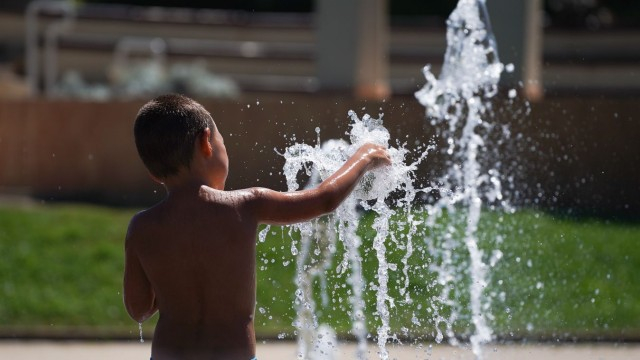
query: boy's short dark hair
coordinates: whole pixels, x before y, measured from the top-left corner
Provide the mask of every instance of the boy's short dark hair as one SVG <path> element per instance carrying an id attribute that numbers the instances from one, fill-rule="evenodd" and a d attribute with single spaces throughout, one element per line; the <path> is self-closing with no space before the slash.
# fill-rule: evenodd
<path id="1" fill-rule="evenodd" d="M 159 179 L 165 179 L 170 176 L 177 174 L 182 167 L 189 168 L 193 155 L 194 145 L 197 138 L 206 128 L 210 128 L 212 132 L 215 131 L 215 125 L 211 116 L 199 103 L 185 96 L 176 94 L 169 94 L 160 96 L 146 103 L 140 110 L 137 115 L 134 126 L 134 135 L 137 150 L 143 162 L 153 176 Z"/>

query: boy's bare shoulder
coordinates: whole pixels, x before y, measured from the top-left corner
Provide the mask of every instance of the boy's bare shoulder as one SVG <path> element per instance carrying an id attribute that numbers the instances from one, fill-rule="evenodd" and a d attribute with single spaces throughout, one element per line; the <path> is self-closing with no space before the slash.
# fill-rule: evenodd
<path id="1" fill-rule="evenodd" d="M 207 189 L 205 196 L 207 202 L 212 206 L 208 208 L 212 211 L 209 215 L 220 215 L 227 211 L 234 216 L 239 216 L 245 219 L 253 219 L 259 222 L 260 214 L 266 207 L 263 200 L 267 198 L 269 193 L 275 191 L 265 188 L 254 187 L 250 188 L 227 191 L 212 189 Z"/>
<path id="2" fill-rule="evenodd" d="M 140 211 L 133 216 L 130 221 L 129 224 L 126 237 L 126 243 L 130 243 L 140 236 L 150 225 L 152 223 L 157 222 L 158 214 L 156 207 L 153 207 L 148 209 Z"/>
<path id="3" fill-rule="evenodd" d="M 216 203 L 225 203 L 230 202 L 239 205 L 245 205 L 256 199 L 261 197 L 267 189 L 255 187 L 253 188 L 240 189 L 238 190 L 224 191 L 208 188 L 206 197 L 208 201 Z"/>
<path id="4" fill-rule="evenodd" d="M 193 217 L 219 215 L 221 211 L 230 211 L 234 213 L 242 213 L 245 215 L 253 211 L 253 207 L 257 200 L 264 197 L 266 193 L 273 191 L 265 188 L 258 187 L 227 191 L 218 190 L 206 187 L 202 188 L 199 195 L 199 200 L 194 197 L 175 198 L 170 201 L 163 201 L 148 209 L 140 211 L 133 216 L 130 221 L 127 233 L 127 242 L 131 242 L 137 238 L 143 238 L 147 234 L 154 233 L 158 227 L 165 227 L 175 219 L 171 219 L 173 215 L 182 217 L 189 213 L 187 209 L 192 210 L 196 208 L 202 210 L 207 210 L 203 212 L 197 211 Z M 208 210 L 215 212 L 210 214 Z"/>
<path id="5" fill-rule="evenodd" d="M 150 208 L 140 211 L 134 215 L 130 221 L 130 226 L 134 226 L 138 227 L 143 226 L 147 223 L 154 221 L 159 217 L 161 203 Z"/>

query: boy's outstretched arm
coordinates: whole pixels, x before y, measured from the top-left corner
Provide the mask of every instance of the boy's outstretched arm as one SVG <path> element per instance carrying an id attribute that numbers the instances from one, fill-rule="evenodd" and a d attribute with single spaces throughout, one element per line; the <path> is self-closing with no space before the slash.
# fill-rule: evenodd
<path id="1" fill-rule="evenodd" d="M 132 236 L 135 219 L 135 217 L 130 225 L 125 242 L 125 264 L 123 286 L 123 296 L 125 307 L 131 318 L 140 323 L 152 316 L 157 311 L 157 305 L 155 299 L 155 295 L 150 283 L 143 269 L 138 256 L 133 245 Z"/>
<path id="2" fill-rule="evenodd" d="M 314 189 L 291 192 L 280 192 L 262 188 L 252 189 L 252 201 L 250 201 L 253 212 L 259 222 L 269 224 L 290 224 L 309 220 L 335 210 L 347 197 L 364 174 L 368 171 L 391 163 L 389 155 L 384 147 L 373 144 L 365 144 L 338 170 Z"/>

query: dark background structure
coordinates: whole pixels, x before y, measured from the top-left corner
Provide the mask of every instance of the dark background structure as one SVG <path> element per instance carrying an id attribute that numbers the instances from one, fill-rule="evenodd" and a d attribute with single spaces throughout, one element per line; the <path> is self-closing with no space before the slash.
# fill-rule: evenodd
<path id="1" fill-rule="evenodd" d="M 320 90 L 315 79 L 314 1 L 254 1 L 213 2 L 203 1 L 86 1 L 78 3 L 92 5 L 78 10 L 77 31 L 59 37 L 58 57 L 60 72 L 71 69 L 81 73 L 90 84 L 108 81 L 113 49 L 121 36 L 193 37 L 211 42 L 214 46 L 206 51 L 169 50 L 166 58 L 171 64 L 201 58 L 214 73 L 230 77 L 241 89 L 236 97 L 220 99 L 201 97 L 226 134 L 232 166 L 229 184 L 232 189 L 256 184 L 283 189 L 282 160 L 273 149 L 283 150 L 295 133 L 297 141 L 315 142 L 315 126 L 322 128 L 322 139 L 342 136 L 348 124 L 347 110 L 384 114 L 384 122 L 396 138 L 411 136 L 426 142 L 433 133 L 424 119 L 424 111 L 412 94 L 424 84 L 421 67 L 430 63 L 437 72 L 445 52 L 445 19 L 458 1 L 417 2 L 406 0 L 389 1 L 390 41 L 389 58 L 391 97 L 383 102 L 359 99 L 349 92 Z M 501 120 L 509 122 L 513 130 L 512 148 L 503 156 L 522 186 L 512 190 L 515 203 L 592 216 L 631 219 L 640 219 L 640 147 L 637 141 L 640 131 L 637 112 L 640 93 L 640 2 L 618 0 L 550 0 L 544 2 L 542 68 L 543 98 L 531 103 L 531 114 L 500 112 Z M 33 195 L 48 200 L 81 200 L 123 205 L 146 205 L 160 198 L 163 191 L 149 180 L 133 149 L 130 128 L 135 113 L 145 98 L 116 98 L 106 102 L 83 99 L 10 96 L 0 100 L 0 189 L 1 193 Z M 8 0 L 0 3 L 0 67 L 9 74 L 0 84 L 7 87 L 15 77 L 18 89 L 25 72 L 24 1 Z M 60 15 L 48 12 L 44 17 L 45 23 Z M 420 176 L 428 179 L 431 170 L 425 166 Z M 85 34 L 98 35 L 88 41 Z M 440 164 L 435 155 L 432 163 Z"/>

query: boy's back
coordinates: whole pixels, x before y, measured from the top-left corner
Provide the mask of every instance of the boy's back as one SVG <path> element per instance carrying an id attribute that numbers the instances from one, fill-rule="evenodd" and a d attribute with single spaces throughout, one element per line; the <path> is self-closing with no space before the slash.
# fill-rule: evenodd
<path id="1" fill-rule="evenodd" d="M 224 192 L 211 189 L 204 190 L 197 187 L 172 194 L 162 203 L 136 216 L 132 222 L 128 238 L 129 245 L 137 254 L 147 274 L 151 286 L 154 290 L 160 316 L 154 336 L 154 356 L 158 358 L 186 359 L 193 355 L 198 358 L 215 353 L 222 359 L 251 359 L 255 353 L 253 322 L 255 299 L 255 239 L 258 223 L 243 212 L 242 192 Z"/>
<path id="2" fill-rule="evenodd" d="M 134 128 L 137 149 L 151 176 L 166 187 L 168 194 L 164 201 L 134 217 L 130 224 L 125 246 L 124 302 L 129 315 L 138 322 L 143 322 L 159 310 L 160 315 L 153 339 L 152 354 L 154 360 L 175 359 L 202 359 L 249 360 L 255 356 L 254 313 L 256 284 L 255 273 L 257 224 L 288 224 L 308 220 L 333 210 L 345 199 L 366 171 L 391 163 L 385 148 L 371 144 L 364 145 L 338 170 L 314 189 L 285 193 L 259 188 L 237 191 L 223 191 L 229 166 L 223 139 L 208 112 L 193 100 L 179 95 L 167 95 L 152 100 L 139 111 Z"/>

